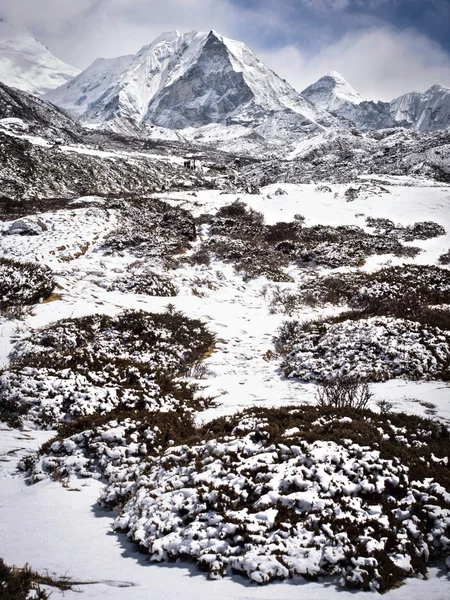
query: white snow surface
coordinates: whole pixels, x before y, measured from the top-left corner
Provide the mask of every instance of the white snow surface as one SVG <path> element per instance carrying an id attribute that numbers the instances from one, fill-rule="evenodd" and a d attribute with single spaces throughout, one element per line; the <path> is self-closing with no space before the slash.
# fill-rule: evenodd
<path id="1" fill-rule="evenodd" d="M 314 402 L 315 385 L 282 378 L 277 361 L 267 360 L 267 351 L 272 348 L 272 337 L 284 317 L 270 312 L 261 291 L 267 280 L 256 280 L 246 283 L 226 264 L 180 268 L 174 274 L 181 295 L 172 298 L 154 297 L 108 290 L 108 284 L 124 274 L 133 257 L 124 252 L 122 256 L 107 256 L 97 250 L 101 240 L 116 224 L 116 212 L 96 207 L 78 208 L 73 204 L 66 210 L 40 215 L 48 230 L 37 236 L 1 236 L 0 255 L 18 259 L 40 261 L 54 269 L 59 289 L 57 298 L 34 307 L 24 321 L 0 321 L 0 362 L 6 362 L 10 345 L 27 331 L 62 319 L 98 313 L 114 315 L 126 308 L 160 311 L 170 302 L 190 317 L 202 319 L 218 337 L 215 352 L 206 360 L 206 393 L 218 397 L 217 406 L 200 414 L 199 418 L 205 421 L 252 406 L 279 406 Z M 183 597 L 189 600 L 293 600 L 301 597 L 318 600 L 349 600 L 355 596 L 351 590 L 337 590 L 333 581 L 307 582 L 301 580 L 270 584 L 270 588 L 253 586 L 238 577 L 208 582 L 202 574 L 185 563 L 153 565 L 137 552 L 125 535 L 110 533 L 115 515 L 101 510 L 94 504 L 105 486 L 94 479 L 80 481 L 68 490 L 49 479 L 28 487 L 16 470 L 17 460 L 52 437 L 52 432 L 25 430 L 21 432 L 1 426 L 0 445 L 0 505 L 6 517 L 0 521 L 1 554 L 7 563 L 21 566 L 28 561 L 35 569 L 97 583 L 75 587 L 88 600 L 107 597 L 111 600 L 171 599 Z M 316 185 L 273 185 L 263 189 L 261 195 L 240 195 L 241 199 L 253 208 L 264 213 L 267 222 L 289 221 L 298 213 L 305 216 L 306 224 L 363 225 L 367 216 L 388 218 L 405 225 L 418 221 L 433 220 L 443 225 L 448 234 L 431 240 L 413 242 L 424 250 L 413 260 L 374 255 L 362 268 L 370 271 L 383 265 L 403 263 L 435 264 L 439 255 L 450 247 L 450 186 L 438 186 L 413 178 L 382 178 L 390 193 L 358 198 L 350 203 L 346 202 L 343 185 L 331 185 L 331 193 L 321 193 Z M 376 399 L 387 398 L 394 403 L 394 409 L 421 415 L 431 415 L 450 424 L 450 388 L 443 382 L 411 382 L 401 378 L 373 385 Z M 443 600 L 448 598 L 448 576 L 438 568 L 431 568 L 428 581 L 413 579 L 384 596 L 389 600 Z M 189 192 L 174 192 L 161 199 L 199 214 L 212 211 L 236 199 L 236 195 L 213 190 L 197 192 L 195 197 Z M 318 310 L 304 307 L 294 317 L 308 319 L 325 314 L 336 314 L 336 308 Z M 54 589 L 52 597 L 73 600 L 80 597 L 76 591 L 60 592 Z M 295 279 L 302 276 L 293 266 L 289 271 Z M 210 278 L 216 282 L 212 288 L 201 282 Z M 287 193 L 282 196 L 273 194 L 280 187 Z M 223 278 L 215 277 L 217 270 L 222 272 Z"/>
<path id="2" fill-rule="evenodd" d="M 0 80 L 7 85 L 37 95 L 42 95 L 62 85 L 77 75 L 80 71 L 76 68 L 66 64 L 54 56 L 42 43 L 35 39 L 24 30 L 15 27 L 0 18 Z"/>

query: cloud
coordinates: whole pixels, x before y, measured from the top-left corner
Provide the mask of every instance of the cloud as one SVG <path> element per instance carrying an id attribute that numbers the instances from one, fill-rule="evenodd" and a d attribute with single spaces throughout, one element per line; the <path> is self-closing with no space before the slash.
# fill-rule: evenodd
<path id="1" fill-rule="evenodd" d="M 249 42 L 254 47 L 253 41 L 275 36 L 279 40 L 286 31 L 286 15 L 278 10 L 278 5 L 271 0 L 257 6 L 236 4 L 235 0 L 76 0 L 0 0 L 0 15 L 2 10 L 1 2 L 6 3 L 5 16 L 13 22 L 26 27 L 59 58 L 79 68 L 84 68 L 99 57 L 107 58 L 137 52 L 141 47 L 150 43 L 164 31 L 177 29 L 183 32 L 194 30 L 201 31 L 217 30 L 225 36 Z"/>
<path id="2" fill-rule="evenodd" d="M 292 45 L 286 46 L 275 52 L 265 52 L 263 58 L 267 65 L 287 80 L 300 91 L 330 71 L 335 70 L 342 74 L 356 90 L 368 99 L 381 100 L 390 100 L 409 91 L 422 91 L 437 83 L 450 87 L 450 55 L 441 46 L 424 35 L 412 29 L 402 31 L 392 27 L 386 26 L 346 34 L 338 41 L 324 48 L 316 56 L 311 56 Z"/>
<path id="3" fill-rule="evenodd" d="M 0 0 L 0 10 L 11 22 L 29 29 L 35 36 L 46 44 L 58 57 L 79 67 L 85 67 L 97 57 L 108 57 L 137 52 L 141 46 L 149 43 L 164 31 L 176 29 L 183 31 L 216 29 L 230 35 L 243 11 L 229 4 L 227 0 L 47 0 Z"/>
<path id="4" fill-rule="evenodd" d="M 350 0 L 301 0 L 307 7 L 323 11 L 331 10 L 336 11 L 340 11 L 344 10 L 350 6 Z"/>
<path id="5" fill-rule="evenodd" d="M 98 0 L 77 0 L 72 2 L 64 0 L 0 0 L 0 14 L 3 14 L 11 22 L 20 26 L 39 29 L 43 31 L 56 33 L 65 29 L 68 23 L 78 21 L 90 10 L 98 3 Z"/>
<path id="6" fill-rule="evenodd" d="M 272 69 L 301 90 L 331 70 L 339 71 L 366 98 L 389 100 L 403 93 L 417 89 L 425 89 L 436 82 L 450 86 L 450 55 L 437 43 L 416 29 L 391 26 L 382 19 L 383 11 L 374 14 L 358 9 L 401 5 L 402 1 L 419 5 L 421 0 L 109 0 L 0 0 L 0 12 L 10 20 L 29 28 L 36 38 L 44 42 L 56 56 L 77 67 L 84 68 L 98 57 L 110 57 L 137 52 L 140 47 L 149 43 L 164 31 L 176 29 L 182 31 L 215 29 L 224 35 L 243 41 Z M 428 0 L 435 6 L 443 0 Z"/>

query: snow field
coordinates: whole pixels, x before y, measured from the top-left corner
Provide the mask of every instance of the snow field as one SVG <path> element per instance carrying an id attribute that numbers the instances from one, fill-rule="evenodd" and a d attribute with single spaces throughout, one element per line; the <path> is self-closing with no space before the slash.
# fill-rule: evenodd
<path id="1" fill-rule="evenodd" d="M 208 486 L 215 475 L 217 486 L 228 492 L 254 485 L 244 473 L 249 464 L 268 464 L 268 485 L 274 487 L 301 467 L 298 456 L 288 450 L 267 448 L 263 440 L 253 441 L 236 431 L 236 440 L 225 441 L 223 457 L 214 456 L 214 441 L 192 447 L 206 462 L 202 468 L 182 443 L 165 451 L 165 465 L 140 460 L 142 439 L 132 440 L 134 424 L 116 424 L 93 433 L 93 439 L 67 438 L 67 445 L 50 451 L 43 473 L 62 468 L 64 474 L 97 475 L 105 469 L 111 482 L 107 488 L 99 487 L 89 478 L 79 482 L 72 476 L 69 483 L 81 489 L 76 518 L 81 523 L 90 523 L 84 502 L 91 503 L 102 489 L 102 500 L 116 502 L 122 493 L 135 492 L 115 525 L 129 528 L 133 538 L 154 550 L 155 558 L 189 555 L 214 574 L 230 567 L 262 581 L 303 571 L 329 573 L 340 568 L 332 563 L 347 542 L 343 537 L 341 547 L 334 545 L 326 530 L 322 530 L 306 558 L 306 540 L 299 533 L 293 546 L 282 535 L 272 541 L 287 561 L 274 561 L 274 553 L 268 554 L 255 526 L 270 535 L 271 517 L 279 499 L 289 494 L 283 489 L 250 517 L 241 518 L 239 526 L 251 525 L 248 534 L 255 537 L 252 548 L 237 551 L 227 519 L 214 521 L 214 516 L 202 512 L 203 500 L 214 498 Z M 74 209 L 63 216 L 60 212 L 48 217 L 56 220 L 52 236 L 4 236 L 1 241 L 4 255 L 38 259 L 55 270 L 62 297 L 51 303 L 37 305 L 16 334 L 25 340 L 29 331 L 59 320 L 101 313 L 117 317 L 125 308 L 159 312 L 170 302 L 191 318 L 201 318 L 217 336 L 215 351 L 205 362 L 207 370 L 196 381 L 207 387 L 202 393 L 216 397 L 216 405 L 197 415 L 196 421 L 206 423 L 221 415 L 229 415 L 253 405 L 282 406 L 314 402 L 315 386 L 281 377 L 279 361 L 267 352 L 273 351 L 272 338 L 285 317 L 270 313 L 268 303 L 261 292 L 267 281 L 263 278 L 244 282 L 230 264 L 194 265 L 183 259 L 170 276 L 178 289 L 178 297 L 157 297 L 127 291 L 109 291 L 116 279 L 126 280 L 129 267 L 136 259 L 132 248 L 107 254 L 100 249 L 107 233 L 114 230 L 117 214 L 112 209 L 107 217 L 85 218 L 85 209 Z M 284 186 L 288 195 L 274 196 L 275 186 L 263 191 L 263 196 L 240 196 L 246 203 L 265 213 L 268 223 L 291 220 L 295 214 L 304 214 L 307 223 L 356 224 L 364 228 L 365 216 L 386 217 L 407 225 L 424 219 L 438 221 L 448 232 L 447 189 L 390 187 L 391 197 L 363 198 L 347 204 L 342 187 L 332 186 L 332 198 L 326 193 L 316 191 L 316 186 Z M 321 485 L 310 472 L 311 468 L 325 465 L 332 480 L 341 468 L 355 461 L 369 479 L 376 472 L 393 476 L 392 466 L 355 444 L 353 450 L 342 444 L 333 445 L 308 443 L 303 449 L 318 461 L 305 466 L 304 478 L 315 501 L 323 502 Z M 411 382 L 395 379 L 374 385 L 377 397 L 395 398 L 396 409 L 424 415 L 433 406 L 435 417 L 450 419 L 448 387 L 441 382 Z M 401 259 L 388 256 L 371 257 L 361 269 L 367 272 L 384 264 L 433 263 L 450 246 L 448 234 L 432 240 L 412 242 L 425 250 L 415 258 Z M 177 193 L 163 199 L 199 213 L 211 212 L 237 198 L 213 192 Z M 210 595 L 213 588 L 219 597 L 242 597 L 242 589 L 233 581 L 203 584 L 197 578 L 191 595 Z M 419 589 L 431 590 L 444 599 L 447 581 L 438 578 L 422 584 L 416 580 L 407 583 L 404 589 L 388 592 L 388 598 L 403 598 Z M 370 555 L 349 570 L 340 570 L 341 577 L 365 580 L 367 571 L 375 590 L 378 566 Z M 65 499 L 46 479 L 25 495 L 20 506 L 43 502 L 49 497 Z M 338 307 L 312 307 L 299 306 L 292 318 L 308 319 L 338 313 Z M 164 598 L 164 580 L 185 577 L 183 569 L 155 570 L 148 566 Z M 87 239 L 92 242 L 84 254 L 70 251 L 70 261 L 62 260 L 58 248 L 62 239 L 73 246 Z M 149 583 L 142 580 L 141 565 L 127 563 L 124 580 L 136 581 L 148 591 Z M 271 584 L 271 597 L 287 598 L 299 592 L 297 586 Z M 412 493 L 434 495 L 440 501 L 441 489 L 430 488 L 430 483 L 420 480 Z M 117 548 L 107 544 L 96 530 L 92 548 L 106 548 L 107 556 L 117 556 Z M 391 555 L 397 567 L 409 571 L 404 545 Z M 195 518 L 189 525 L 179 513 L 181 496 L 187 501 Z M 362 514 L 371 524 L 371 509 L 350 501 L 349 514 Z M 47 560 L 60 571 L 65 571 L 61 557 L 55 555 L 56 539 Z M 337 463 L 326 463 L 317 455 L 325 449 L 340 457 Z M 318 598 L 324 597 L 324 588 L 311 582 L 306 589 Z M 226 463 L 224 455 L 236 448 L 241 449 L 235 463 Z M 245 597 L 266 597 L 268 593 L 245 587 Z M 19 547 L 12 543 L 8 561 L 24 556 Z M 143 481 L 149 481 L 162 494 L 149 495 Z M 152 528 L 146 516 L 151 508 L 159 518 Z M 27 559 L 38 569 L 41 565 L 33 549 Z M 302 272 L 290 265 L 286 271 L 297 281 Z M 109 566 L 99 567 L 106 580 L 114 580 Z M 431 518 L 439 530 L 439 519 L 447 518 L 430 509 Z M 99 578 L 87 564 L 79 569 L 93 579 Z M 426 544 L 441 543 L 442 534 L 431 535 Z M 287 448 L 301 444 L 293 431 Z M 149 264 L 154 272 L 164 276 L 164 266 Z M 89 599 L 99 593 L 93 587 L 84 589 Z M 48 517 L 37 507 L 42 524 L 49 523 Z M 196 240 L 186 254 L 187 259 L 199 244 Z M 194 539 L 199 530 L 208 532 L 205 538 Z M 378 538 L 368 525 L 367 538 Z M 228 475 L 237 472 L 234 488 Z M 359 464 L 359 451 L 369 466 Z M 80 215 L 83 225 L 72 230 Z M 367 541 L 368 548 L 375 552 L 377 546 Z M 292 289 L 292 284 L 280 283 L 281 288 Z M 218 540 L 217 531 L 223 532 L 224 540 Z M 285 452 L 280 464 L 274 459 Z M 78 537 L 70 533 L 67 543 Z M 86 455 L 86 444 L 93 450 Z M 365 211 L 364 218 L 354 215 Z M 419 207 L 410 198 L 418 198 Z M 327 588 L 327 597 L 335 592 Z"/>

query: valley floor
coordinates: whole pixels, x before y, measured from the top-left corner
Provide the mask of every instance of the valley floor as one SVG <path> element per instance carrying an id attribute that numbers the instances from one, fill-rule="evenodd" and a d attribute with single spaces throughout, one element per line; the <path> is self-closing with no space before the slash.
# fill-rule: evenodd
<path id="1" fill-rule="evenodd" d="M 90 198 L 92 206 L 80 208 L 74 202 L 65 210 L 39 215 L 47 228 L 37 236 L 4 235 L 0 240 L 0 254 L 9 258 L 38 261 L 49 266 L 56 274 L 57 290 L 48 300 L 34 307 L 23 320 L 0 320 L 0 362 L 6 365 L 12 344 L 30 330 L 64 319 L 99 313 L 113 315 L 130 308 L 159 313 L 169 302 L 192 318 L 202 319 L 217 337 L 216 349 L 205 362 L 206 370 L 197 381 L 204 389 L 204 394 L 216 398 L 215 406 L 197 414 L 202 422 L 252 406 L 274 406 L 315 403 L 316 386 L 312 383 L 302 383 L 281 374 L 279 360 L 271 355 L 273 337 L 286 315 L 272 314 L 263 290 L 268 282 L 262 278 L 244 282 L 229 263 L 215 262 L 208 266 L 183 264 L 171 274 L 180 294 L 173 297 L 154 297 L 127 292 L 107 291 L 110 283 L 123 275 L 136 258 L 126 252 L 111 257 L 98 249 L 102 240 L 117 224 L 117 212 L 102 208 L 102 199 Z M 48 479 L 30 486 L 16 470 L 17 460 L 53 436 L 53 432 L 30 429 L 13 430 L 2 424 L 0 438 L 0 504 L 3 516 L 0 523 L 1 555 L 8 564 L 22 565 L 28 561 L 34 569 L 71 577 L 74 581 L 89 582 L 68 592 L 53 591 L 52 598 L 108 598 L 112 600 L 173 599 L 287 600 L 297 598 L 323 600 L 332 598 L 351 599 L 356 593 L 336 587 L 335 581 L 307 582 L 300 579 L 258 587 L 237 576 L 209 582 L 196 568 L 185 563 L 154 565 L 137 552 L 125 535 L 111 532 L 113 516 L 95 506 L 102 484 L 94 479 L 77 480 L 69 490 Z M 437 264 L 438 257 L 450 248 L 450 187 L 412 178 L 381 177 L 372 183 L 383 185 L 384 191 L 362 193 L 354 201 L 347 202 L 344 185 L 330 185 L 326 192 L 318 184 L 268 186 L 258 195 L 239 195 L 239 199 L 265 216 L 267 224 L 292 220 L 297 213 L 306 217 L 305 225 L 358 225 L 364 228 L 366 217 L 388 218 L 403 225 L 429 220 L 443 225 L 447 234 L 430 240 L 410 242 L 423 250 L 414 258 L 397 258 L 391 255 L 371 256 L 360 269 L 367 272 L 386 264 Z M 450 425 L 450 386 L 442 381 L 414 382 L 395 379 L 373 384 L 374 400 L 389 399 L 395 410 L 439 419 Z M 386 593 L 388 600 L 448 599 L 449 581 L 445 568 L 438 565 L 430 569 L 429 580 L 410 579 L 404 586 Z M 238 198 L 219 191 L 186 191 L 157 196 L 172 205 L 193 211 L 194 216 L 212 212 Z M 304 320 L 338 313 L 343 308 L 331 307 L 321 308 L 301 307 L 293 316 Z M 298 267 L 287 268 L 296 282 L 304 276 Z M 204 224 L 191 252 L 208 231 Z M 285 195 L 274 194 L 281 187 Z"/>

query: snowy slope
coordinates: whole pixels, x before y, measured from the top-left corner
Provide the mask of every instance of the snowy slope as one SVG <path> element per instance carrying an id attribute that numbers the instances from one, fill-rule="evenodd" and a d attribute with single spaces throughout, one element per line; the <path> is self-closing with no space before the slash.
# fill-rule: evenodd
<path id="1" fill-rule="evenodd" d="M 336 122 L 326 111 L 316 107 L 297 93 L 291 86 L 262 64 L 244 44 L 227 39 L 213 31 L 206 33 L 191 32 L 184 35 L 176 31 L 164 33 L 149 45 L 144 47 L 135 55 L 106 60 L 99 59 L 73 80 L 46 95 L 46 99 L 81 116 L 84 122 L 101 124 L 112 120 L 129 119 L 171 129 L 198 127 L 214 123 L 258 126 L 273 112 L 299 116 L 297 120 L 305 126 L 313 125 L 317 130 Z"/>
<path id="2" fill-rule="evenodd" d="M 0 18 L 0 81 L 9 86 L 37 95 L 41 95 L 60 86 L 78 74 L 79 70 L 62 62 L 57 58 L 41 43 L 24 31 L 16 28 Z"/>
<path id="3" fill-rule="evenodd" d="M 147 111 L 148 102 L 165 84 L 166 80 L 178 72 L 182 75 L 184 65 L 191 57 L 192 52 L 197 45 L 196 41 L 197 34 L 193 33 L 182 35 L 177 32 L 161 34 L 152 44 L 142 47 L 138 54 L 109 59 L 99 58 L 73 80 L 46 95 L 46 99 L 64 108 L 85 116 L 85 122 L 104 122 L 115 116 L 126 117 L 133 117 L 140 122 Z M 182 45 L 190 45 L 191 51 L 184 57 L 185 61 L 179 61 L 173 69 L 173 74 L 169 73 L 169 64 L 175 55 L 181 52 Z"/>
<path id="4" fill-rule="evenodd" d="M 450 89 L 441 85 L 435 85 L 423 93 L 417 92 L 408 93 L 394 100 L 390 104 L 390 112 L 393 118 L 399 122 L 406 122 L 414 129 L 420 131 L 432 131 L 444 129 L 446 130 L 450 129 Z"/>
<path id="5" fill-rule="evenodd" d="M 328 111 L 335 111 L 341 108 L 345 104 L 357 105 L 365 100 L 339 73 L 332 71 L 301 92 L 302 96 L 306 98 L 317 106 Z"/>
<path id="6" fill-rule="evenodd" d="M 450 129 L 450 89 L 441 85 L 435 85 L 423 93 L 419 92 L 413 92 L 405 94 L 389 102 L 382 102 L 366 101 L 342 76 L 335 72 L 331 72 L 301 92 L 302 96 L 308 99 L 317 106 L 353 123 L 360 130 L 367 131 L 401 126 L 424 132 Z"/>

